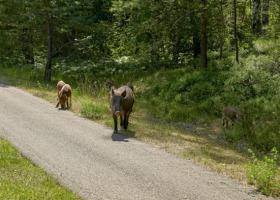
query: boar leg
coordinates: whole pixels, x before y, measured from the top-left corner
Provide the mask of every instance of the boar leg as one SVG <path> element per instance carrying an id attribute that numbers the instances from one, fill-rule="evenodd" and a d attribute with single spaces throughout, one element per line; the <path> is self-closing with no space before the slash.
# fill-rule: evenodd
<path id="1" fill-rule="evenodd" d="M 123 116 L 122 115 L 120 115 L 120 125 L 121 127 L 124 127 L 124 120 L 123 120 Z M 124 115 L 124 116 L 126 116 Z"/>
<path id="2" fill-rule="evenodd" d="M 58 102 L 56 106 L 56 109 L 59 105 L 59 99 Z"/>
<path id="3" fill-rule="evenodd" d="M 70 100 L 70 108 L 72 106 L 71 99 L 72 99 L 71 95 L 69 96 Z"/>
<path id="4" fill-rule="evenodd" d="M 118 128 L 117 125 L 118 127 L 117 122 L 117 116 L 115 115 L 113 115 L 114 123 L 114 134 L 117 133 L 118 133 Z"/>
<path id="5" fill-rule="evenodd" d="M 67 108 L 69 108 L 68 97 L 66 99 Z"/>
<path id="6" fill-rule="evenodd" d="M 226 128 L 228 128 L 228 120 L 227 117 L 226 117 L 225 116 L 223 117 L 223 128 L 225 126 Z M 225 125 L 226 125 L 226 126 Z"/>
<path id="7" fill-rule="evenodd" d="M 227 118 L 225 122 L 226 124 L 226 128 L 228 128 L 228 126 L 229 120 Z"/>
<path id="8" fill-rule="evenodd" d="M 124 129 L 127 129 L 128 127 L 128 125 L 129 113 L 125 115 L 124 122 Z"/>

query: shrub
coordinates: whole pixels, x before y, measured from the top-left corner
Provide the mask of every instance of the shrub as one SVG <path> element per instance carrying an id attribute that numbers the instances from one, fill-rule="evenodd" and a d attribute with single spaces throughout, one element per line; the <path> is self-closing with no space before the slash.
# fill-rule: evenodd
<path id="1" fill-rule="evenodd" d="M 245 166 L 246 173 L 248 181 L 248 183 L 256 185 L 261 191 L 262 193 L 266 195 L 275 194 L 275 195 L 280 192 L 279 183 L 279 181 L 277 184 L 277 180 L 276 177 L 279 172 L 279 167 L 278 169 L 277 163 L 279 156 L 278 152 L 276 148 L 272 148 L 270 156 L 264 156 L 262 160 L 259 160 L 254 152 L 250 149 L 248 150 L 251 155 L 253 162 L 251 163 L 247 163 Z"/>
<path id="2" fill-rule="evenodd" d="M 91 103 L 93 102 L 83 102 L 81 108 L 81 113 L 84 117 L 92 119 L 97 119 L 95 120 L 101 119 L 104 112 L 106 112 L 106 107 L 105 109 L 102 105 L 98 105 Z"/>

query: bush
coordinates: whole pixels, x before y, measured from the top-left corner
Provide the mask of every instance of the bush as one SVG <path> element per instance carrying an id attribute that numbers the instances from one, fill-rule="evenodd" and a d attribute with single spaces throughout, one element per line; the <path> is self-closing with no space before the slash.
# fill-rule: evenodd
<path id="1" fill-rule="evenodd" d="M 101 119 L 104 112 L 106 112 L 107 109 L 102 106 L 103 105 L 98 105 L 94 104 L 91 102 L 83 102 L 81 108 L 81 113 L 84 117 L 97 120 Z"/>
<path id="2" fill-rule="evenodd" d="M 278 180 L 278 183 L 276 177 L 279 172 L 279 169 L 277 163 L 279 156 L 278 152 L 276 148 L 271 149 L 271 155 L 269 156 L 264 156 L 262 160 L 259 160 L 254 152 L 250 149 L 248 150 L 251 155 L 253 162 L 251 163 L 247 163 L 245 166 L 246 173 L 248 181 L 248 183 L 257 185 L 263 194 L 268 195 L 272 194 L 276 195 L 280 195 L 280 184 Z"/>

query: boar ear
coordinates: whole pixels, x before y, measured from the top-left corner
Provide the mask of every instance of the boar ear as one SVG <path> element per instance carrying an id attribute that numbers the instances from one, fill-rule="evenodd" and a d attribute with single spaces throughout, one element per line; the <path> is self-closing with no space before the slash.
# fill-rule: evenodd
<path id="1" fill-rule="evenodd" d="M 122 97 L 125 98 L 126 96 L 126 90 L 122 93 Z"/>

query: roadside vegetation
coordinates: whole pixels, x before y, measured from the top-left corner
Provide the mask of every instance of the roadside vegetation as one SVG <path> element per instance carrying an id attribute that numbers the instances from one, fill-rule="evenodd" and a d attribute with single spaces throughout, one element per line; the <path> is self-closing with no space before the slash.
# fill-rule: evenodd
<path id="1" fill-rule="evenodd" d="M 110 80 L 116 88 L 129 82 L 135 87 L 135 103 L 128 130 L 121 133 L 155 145 L 160 148 L 218 172 L 255 185 L 266 195 L 280 196 L 279 152 L 280 148 L 280 38 L 280 5 L 279 0 L 243 0 L 235 1 L 215 0 L 209 1 L 179 0 L 169 1 L 141 0 L 127 1 L 121 0 L 71 1 L 36 0 L 32 1 L 3 1 L 0 5 L 1 15 L 0 32 L 0 79 L 56 104 L 56 84 L 60 79 L 73 87 L 73 98 L 71 111 L 113 128 L 113 122 L 109 107 L 109 90 L 106 86 L 106 80 Z M 227 129 L 222 126 L 222 109 L 228 106 L 237 107 L 241 113 L 238 122 Z"/>
<path id="2" fill-rule="evenodd" d="M 41 168 L 36 166 L 27 159 L 20 154 L 15 148 L 4 139 L 0 138 L 0 199 L 7 199 L 11 200 L 22 199 L 40 199 L 44 200 L 49 199 L 63 199 L 76 200 L 81 199 L 71 192 L 59 184 L 56 180 L 51 177 Z"/>

